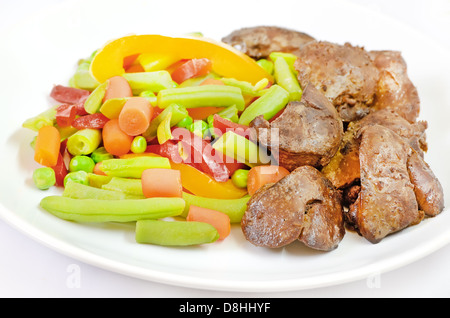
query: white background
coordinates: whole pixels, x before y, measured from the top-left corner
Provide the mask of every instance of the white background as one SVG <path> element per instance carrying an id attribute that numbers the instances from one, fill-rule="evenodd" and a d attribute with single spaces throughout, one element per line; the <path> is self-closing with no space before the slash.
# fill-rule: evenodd
<path id="1" fill-rule="evenodd" d="M 100 269 L 63 255 L 33 240 L 0 220 L 0 297 L 180 297 L 450 297 L 450 249 L 449 245 L 414 263 L 381 275 L 341 285 L 289 292 L 267 293 L 237 293 L 192 289 L 149 282 Z M 432 38 L 450 50 L 450 0 L 407 1 L 389 0 L 370 1 L 366 0 L 353 1 L 393 17 Z M 22 19 L 62 2 L 64 0 L 0 0 L 0 28 L 10 27 Z M 73 273 L 78 273 L 79 280 L 73 280 Z"/>

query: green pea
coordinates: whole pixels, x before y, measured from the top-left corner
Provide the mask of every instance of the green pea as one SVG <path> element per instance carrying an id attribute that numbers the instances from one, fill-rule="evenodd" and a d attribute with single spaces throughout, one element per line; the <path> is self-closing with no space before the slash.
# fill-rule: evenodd
<path id="1" fill-rule="evenodd" d="M 72 172 L 80 171 L 81 170 L 87 172 L 93 172 L 95 164 L 94 160 L 91 157 L 83 155 L 78 155 L 80 156 L 75 156 L 70 160 L 69 167 L 69 171 Z"/>
<path id="2" fill-rule="evenodd" d="M 48 189 L 56 183 L 56 178 L 55 173 L 53 169 L 49 167 L 42 167 L 34 170 L 33 175 L 33 180 L 36 187 L 42 190 L 46 190 Z"/>
<path id="3" fill-rule="evenodd" d="M 186 117 L 179 122 L 178 123 L 176 126 L 182 128 L 189 128 L 190 126 L 193 122 L 193 118 L 189 116 Z"/>
<path id="4" fill-rule="evenodd" d="M 70 172 L 65 176 L 64 181 L 64 187 L 68 181 L 68 180 L 72 180 L 79 183 L 86 185 L 89 185 L 89 175 L 86 171 L 80 170 L 79 171 L 71 172 Z"/>
<path id="5" fill-rule="evenodd" d="M 131 146 L 131 151 L 134 153 L 144 153 L 147 147 L 147 140 L 142 136 L 135 136 L 133 140 Z"/>
<path id="6" fill-rule="evenodd" d="M 188 130 L 201 137 L 206 133 L 209 128 L 209 126 L 205 121 L 201 120 L 196 120 L 189 126 Z"/>
<path id="7" fill-rule="evenodd" d="M 237 169 L 233 174 L 231 179 L 234 185 L 239 188 L 246 188 L 248 179 L 249 170 L 243 169 Z"/>
<path id="8" fill-rule="evenodd" d="M 104 147 L 100 147 L 98 148 L 92 152 L 91 157 L 94 161 L 96 163 L 100 162 L 107 159 L 111 159 L 115 157 L 112 154 L 108 153 Z"/>

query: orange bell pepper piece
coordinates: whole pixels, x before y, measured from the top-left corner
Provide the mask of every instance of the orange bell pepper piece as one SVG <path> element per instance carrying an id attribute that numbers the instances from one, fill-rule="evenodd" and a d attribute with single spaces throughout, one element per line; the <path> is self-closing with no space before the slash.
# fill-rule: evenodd
<path id="1" fill-rule="evenodd" d="M 137 54 L 150 53 L 165 55 L 173 57 L 173 60 L 178 60 L 200 58 L 206 58 L 212 61 L 212 71 L 224 77 L 229 77 L 255 84 L 261 79 L 266 78 L 273 83 L 273 77 L 269 74 L 251 58 L 243 53 L 224 43 L 205 38 L 171 37 L 151 34 L 149 35 L 130 35 L 109 42 L 97 52 L 90 65 L 90 71 L 93 77 L 101 83 L 114 76 L 125 74 L 124 63 L 124 59 Z"/>

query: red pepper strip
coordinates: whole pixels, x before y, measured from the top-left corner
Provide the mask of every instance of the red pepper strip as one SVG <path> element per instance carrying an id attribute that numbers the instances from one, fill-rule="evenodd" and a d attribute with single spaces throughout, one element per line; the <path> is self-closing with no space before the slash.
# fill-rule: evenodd
<path id="1" fill-rule="evenodd" d="M 88 128 L 93 129 L 102 129 L 104 126 L 110 119 L 105 116 L 101 113 L 93 113 L 95 114 L 90 114 L 78 117 L 73 121 L 72 126 L 77 129 L 84 129 Z"/>
<path id="2" fill-rule="evenodd" d="M 56 185 L 59 186 L 63 186 L 64 184 L 64 179 L 68 172 L 68 162 L 67 165 L 64 158 L 67 152 L 66 149 L 67 139 L 62 142 L 61 143 L 60 147 L 60 151 L 56 165 L 51 168 L 55 171 Z"/>
<path id="3" fill-rule="evenodd" d="M 87 90 L 79 89 L 78 88 L 66 87 L 61 85 L 58 85 L 54 86 L 50 94 L 51 97 L 60 103 L 75 104 L 82 102 L 84 102 L 90 94 L 91 93 Z"/>
<path id="4" fill-rule="evenodd" d="M 221 135 L 227 132 L 228 131 L 232 131 L 239 135 L 240 135 L 248 139 L 250 135 L 250 127 L 242 124 L 235 123 L 227 119 L 223 118 L 219 115 L 215 114 L 213 118 L 213 126 L 215 129 L 215 133 L 219 135 Z"/>
<path id="5" fill-rule="evenodd" d="M 180 141 L 187 156 L 190 156 L 192 163 L 199 167 L 199 170 L 208 174 L 214 178 L 217 182 L 226 182 L 230 177 L 230 172 L 223 160 L 221 153 L 218 154 L 208 141 L 204 140 L 200 137 L 191 132 L 186 129 L 179 128 L 173 131 L 173 140 L 176 140 Z"/>
<path id="6" fill-rule="evenodd" d="M 76 105 L 63 104 L 56 108 L 56 114 L 55 118 L 57 123 L 59 127 L 66 127 L 71 126 L 77 114 L 77 110 L 75 106 Z"/>
<path id="7" fill-rule="evenodd" d="M 159 155 L 166 157 L 175 163 L 183 163 L 191 166 L 201 171 L 202 171 L 202 167 L 199 163 L 195 163 L 192 157 L 192 153 L 184 148 L 182 144 L 178 141 L 170 140 L 160 145 L 159 151 Z M 184 153 L 182 158 L 180 151 Z"/>

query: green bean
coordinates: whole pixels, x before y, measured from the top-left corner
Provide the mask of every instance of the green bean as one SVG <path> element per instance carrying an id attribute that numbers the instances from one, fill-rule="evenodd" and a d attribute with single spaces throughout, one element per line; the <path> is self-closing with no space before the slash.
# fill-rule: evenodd
<path id="1" fill-rule="evenodd" d="M 105 82 L 97 86 L 91 94 L 89 95 L 84 104 L 84 107 L 87 113 L 92 114 L 93 114 L 99 111 L 101 106 L 102 106 L 102 102 L 105 95 L 108 83 L 106 80 Z"/>
<path id="2" fill-rule="evenodd" d="M 30 129 L 37 132 L 41 128 L 44 126 L 54 126 L 55 122 L 56 112 L 56 108 L 59 106 L 55 106 L 43 112 L 39 113 L 39 114 L 28 119 L 23 122 L 22 127 Z"/>
<path id="3" fill-rule="evenodd" d="M 237 105 L 232 105 L 218 112 L 217 114 L 223 118 L 225 118 L 230 120 L 233 122 L 237 123 L 239 118 L 238 114 L 238 110 L 236 106 Z"/>
<path id="4" fill-rule="evenodd" d="M 41 190 L 46 190 L 55 185 L 56 181 L 55 171 L 52 168 L 48 167 L 41 167 L 34 170 L 32 179 L 37 188 Z"/>
<path id="5" fill-rule="evenodd" d="M 218 199 L 202 197 L 183 192 L 183 198 L 186 203 L 185 208 L 181 216 L 185 218 L 188 214 L 190 205 L 192 205 L 214 210 L 227 214 L 230 218 L 230 223 L 240 223 L 243 215 L 247 207 L 247 203 L 251 196 L 245 196 L 241 198 L 237 199 Z"/>
<path id="6" fill-rule="evenodd" d="M 146 131 L 142 135 L 148 140 L 150 140 L 157 136 L 157 130 L 160 123 L 171 113 L 170 125 L 171 127 L 177 125 L 178 123 L 189 115 L 185 107 L 177 104 L 171 104 L 166 108 L 151 121 L 149 126 Z"/>
<path id="7" fill-rule="evenodd" d="M 130 73 L 126 73 L 122 75 L 129 83 L 131 88 L 134 95 L 138 95 L 145 91 L 159 92 L 159 91 L 173 87 L 172 79 L 169 72 L 162 70 L 164 71 L 142 72 Z"/>
<path id="8" fill-rule="evenodd" d="M 204 76 L 201 76 L 188 79 L 184 81 L 178 85 L 179 88 L 186 87 L 198 86 L 205 80 L 209 78 L 219 79 L 219 76 L 213 72 L 211 72 Z"/>
<path id="9" fill-rule="evenodd" d="M 96 129 L 92 129 L 86 128 L 88 129 L 83 129 L 78 131 L 72 135 L 67 139 L 67 149 L 69 153 L 75 156 L 78 155 L 88 155 L 92 153 L 96 149 L 97 149 L 101 142 L 102 136 L 100 130 Z"/>
<path id="10" fill-rule="evenodd" d="M 239 120 L 239 124 L 249 125 L 251 121 L 259 115 L 263 115 L 266 120 L 270 119 L 286 106 L 289 101 L 290 95 L 285 89 L 278 85 L 272 85 L 264 94 L 247 107 L 241 115 Z"/>
<path id="11" fill-rule="evenodd" d="M 75 87 L 78 88 L 85 89 L 91 91 L 95 90 L 95 89 L 100 83 L 91 75 L 90 70 L 90 64 L 91 64 L 89 60 L 84 60 L 79 64 L 75 73 L 72 78 L 72 82 Z"/>
<path id="12" fill-rule="evenodd" d="M 101 188 L 107 190 L 122 192 L 126 194 L 131 196 L 145 198 L 142 190 L 142 186 L 141 179 L 137 179 L 117 177 L 112 177 L 108 183 L 102 185 Z"/>
<path id="13" fill-rule="evenodd" d="M 140 97 L 144 97 L 145 98 L 149 101 L 151 105 L 156 105 L 157 101 L 157 98 L 155 93 L 151 91 L 147 90 L 143 91 L 139 94 Z"/>
<path id="14" fill-rule="evenodd" d="M 220 80 L 226 85 L 233 86 L 241 89 L 242 95 L 254 97 L 259 96 L 259 93 L 251 83 L 249 82 L 237 80 L 233 78 L 221 78 Z"/>
<path id="15" fill-rule="evenodd" d="M 157 131 L 157 139 L 159 144 L 163 144 L 167 141 L 173 138 L 171 128 L 171 120 L 172 114 L 170 111 L 164 118 L 158 126 Z"/>
<path id="16" fill-rule="evenodd" d="M 297 73 L 295 69 L 294 64 L 297 59 L 297 56 L 293 54 L 284 52 L 271 52 L 268 58 L 274 62 L 279 58 L 281 58 L 285 60 L 289 66 L 289 67 L 294 74 L 296 74 Z"/>
<path id="17" fill-rule="evenodd" d="M 180 198 L 153 198 L 137 199 L 115 200 L 83 199 L 75 199 L 62 196 L 55 195 L 45 197 L 40 201 L 40 206 L 52 214 L 62 219 L 80 222 L 129 222 L 146 219 L 156 219 L 180 215 L 183 212 L 185 204 L 184 200 Z"/>
<path id="18" fill-rule="evenodd" d="M 277 83 L 279 85 L 289 92 L 289 101 L 300 100 L 302 95 L 302 90 L 298 81 L 295 75 L 290 68 L 288 64 L 284 58 L 277 58 L 274 63 L 274 76 Z"/>
<path id="19" fill-rule="evenodd" d="M 220 151 L 227 156 L 245 164 L 251 167 L 262 164 L 267 164 L 271 161 L 271 157 L 268 155 L 264 149 L 259 147 L 257 144 L 242 136 L 237 134 L 232 131 L 228 131 L 221 136 L 214 142 L 213 147 L 216 151 Z"/>
<path id="20" fill-rule="evenodd" d="M 111 159 L 115 157 L 107 151 L 106 148 L 102 146 L 95 149 L 90 155 L 94 162 L 97 163 L 107 159 Z"/>
<path id="21" fill-rule="evenodd" d="M 273 62 L 266 59 L 259 59 L 256 63 L 265 70 L 266 70 L 266 72 L 272 75 L 273 73 Z"/>
<path id="22" fill-rule="evenodd" d="M 77 199 L 88 199 L 111 200 L 122 200 L 127 198 L 126 194 L 122 192 L 115 191 L 103 189 L 79 183 L 69 179 L 64 188 L 62 196 Z"/>
<path id="23" fill-rule="evenodd" d="M 164 157 L 139 156 L 139 157 L 130 158 L 122 159 L 109 159 L 102 161 L 100 168 L 106 175 L 116 177 L 137 178 L 141 178 L 142 172 L 147 169 L 154 168 L 164 168 L 169 169 L 171 168 L 169 159 Z"/>
<path id="24" fill-rule="evenodd" d="M 135 237 L 137 243 L 145 244 L 151 244 L 167 246 L 184 246 L 205 244 L 215 242 L 219 237 L 218 231 L 211 225 L 207 223 L 192 221 L 174 221 L 152 220 L 140 220 L 136 222 Z"/>
<path id="25" fill-rule="evenodd" d="M 157 98 L 157 106 L 160 108 L 165 108 L 174 103 L 182 105 L 187 108 L 206 107 L 226 107 L 234 105 L 241 111 L 244 109 L 245 105 L 244 99 L 240 89 L 236 87 L 224 85 L 201 85 L 201 86 L 167 89 L 160 91 Z"/>
<path id="26" fill-rule="evenodd" d="M 109 182 L 114 177 L 109 176 L 96 174 L 92 173 L 88 173 L 88 185 L 93 186 L 91 187 L 101 188 L 102 186 L 103 185 Z"/>

